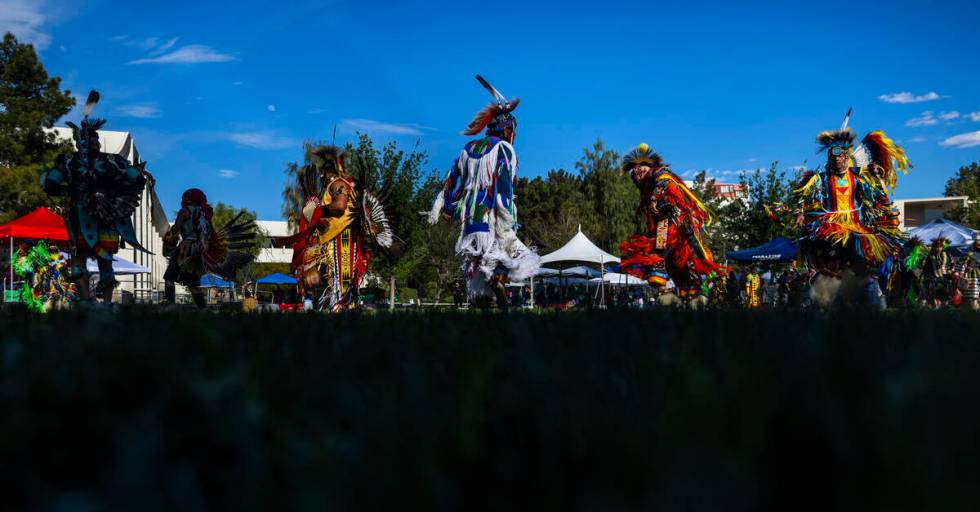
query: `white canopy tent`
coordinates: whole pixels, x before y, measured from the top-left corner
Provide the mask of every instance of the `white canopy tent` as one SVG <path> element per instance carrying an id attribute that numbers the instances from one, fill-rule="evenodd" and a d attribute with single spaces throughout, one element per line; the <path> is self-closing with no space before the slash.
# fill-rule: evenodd
<path id="1" fill-rule="evenodd" d="M 580 265 L 559 270 L 549 268 L 541 267 L 534 277 L 546 278 L 563 276 L 568 277 L 586 277 L 590 278 L 597 277 L 601 275 L 600 271 L 584 265 Z"/>
<path id="2" fill-rule="evenodd" d="M 120 258 L 114 256 L 112 263 L 113 273 L 116 275 L 133 275 L 150 273 L 150 269 L 142 265 Z M 98 271 L 98 263 L 93 259 L 88 259 L 86 263 L 87 270 L 94 273 Z"/>
<path id="3" fill-rule="evenodd" d="M 578 233 L 569 240 L 565 245 L 553 252 L 541 257 L 542 265 L 549 265 L 553 267 L 572 266 L 584 263 L 592 263 L 602 265 L 613 262 L 618 263 L 621 259 L 604 251 L 597 246 L 583 234 L 579 225 Z"/>
<path id="4" fill-rule="evenodd" d="M 599 300 L 600 305 L 604 305 L 604 282 L 601 277 L 604 272 L 604 266 L 609 263 L 620 263 L 619 258 L 604 251 L 594 244 L 581 230 L 579 225 L 578 231 L 565 245 L 555 251 L 541 257 L 542 265 L 547 265 L 559 269 L 559 277 L 563 277 L 564 270 L 584 264 L 595 264 L 599 266 L 600 280 L 597 291 L 600 295 Z"/>
<path id="5" fill-rule="evenodd" d="M 606 273 L 601 277 L 597 277 L 590 280 L 591 283 L 595 283 L 604 282 L 605 284 L 617 286 L 638 286 L 647 285 L 647 282 L 632 275 L 617 273 Z"/>
<path id="6" fill-rule="evenodd" d="M 927 244 L 931 243 L 935 238 L 942 237 L 948 239 L 951 246 L 971 244 L 976 231 L 951 221 L 947 219 L 941 218 L 921 226 L 908 230 L 908 235 L 917 237 Z"/>

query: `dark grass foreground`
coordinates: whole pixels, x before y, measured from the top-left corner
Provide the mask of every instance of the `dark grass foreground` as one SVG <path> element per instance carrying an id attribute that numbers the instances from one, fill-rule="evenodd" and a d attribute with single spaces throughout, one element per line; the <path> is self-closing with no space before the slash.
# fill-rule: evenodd
<path id="1" fill-rule="evenodd" d="M 592 313 L 547 315 L 412 314 L 360 316 L 167 314 L 136 308 L 112 314 L 28 316 L 0 312 L 0 499 L 5 510 L 539 510 L 976 510 L 980 495 L 980 315 L 965 313 L 766 312 L 648 313 Z"/>

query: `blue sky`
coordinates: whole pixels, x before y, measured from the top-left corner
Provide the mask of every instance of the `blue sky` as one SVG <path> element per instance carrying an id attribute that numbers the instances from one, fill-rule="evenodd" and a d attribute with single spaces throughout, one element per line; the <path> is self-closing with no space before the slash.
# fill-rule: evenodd
<path id="1" fill-rule="evenodd" d="M 644 140 L 660 151 L 679 173 L 708 168 L 718 179 L 735 181 L 738 172 L 778 161 L 783 168 L 818 162 L 813 138 L 820 129 L 836 128 L 849 105 L 855 107 L 851 125 L 861 134 L 880 128 L 905 146 L 916 169 L 900 181 L 897 198 L 941 195 L 945 181 L 959 166 L 980 160 L 980 68 L 978 61 L 980 8 L 976 2 L 799 2 L 546 2 L 500 3 L 455 1 L 389 2 L 344 1 L 318 2 L 134 2 L 35 0 L 0 0 L 0 27 L 36 44 L 48 71 L 61 77 L 78 97 L 95 87 L 104 95 L 97 114 L 109 118 L 107 129 L 130 131 L 159 183 L 159 191 L 169 210 L 187 186 L 202 187 L 212 198 L 256 210 L 261 218 L 278 219 L 284 163 L 300 159 L 303 139 L 328 140 L 336 123 L 339 143 L 352 140 L 357 130 L 410 147 L 417 139 L 430 156 L 429 167 L 445 171 L 466 139 L 458 133 L 489 98 L 472 77 L 480 72 L 506 94 L 520 96 L 518 148 L 522 175 L 535 176 L 559 167 L 569 168 L 598 136 L 621 153 Z"/>

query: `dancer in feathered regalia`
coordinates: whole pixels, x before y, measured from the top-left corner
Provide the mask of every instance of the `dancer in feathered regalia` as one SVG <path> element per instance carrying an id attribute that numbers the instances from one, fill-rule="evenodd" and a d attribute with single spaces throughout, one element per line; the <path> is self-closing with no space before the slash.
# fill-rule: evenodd
<path id="1" fill-rule="evenodd" d="M 467 278 L 470 300 L 495 296 L 499 307 L 506 307 L 506 299 L 501 278 L 494 279 L 494 273 L 505 274 L 510 281 L 520 281 L 534 275 L 540 267 L 540 257 L 517 238 L 517 211 L 513 186 L 518 163 L 514 145 L 517 123 L 513 113 L 519 103 L 519 98 L 507 99 L 478 74 L 477 79 L 491 94 L 492 102 L 477 114 L 463 133 L 468 136 L 478 135 L 485 129 L 485 135 L 467 143 L 450 171 L 444 189 L 438 196 L 429 214 L 429 220 L 433 225 L 441 218 L 448 220 L 458 219 L 461 224 L 461 231 L 455 247 L 457 254 L 464 259 L 463 270 Z"/>
<path id="2" fill-rule="evenodd" d="M 844 297 L 854 299 L 857 289 L 863 286 L 867 273 L 886 263 L 890 259 L 900 259 L 904 238 L 899 227 L 899 214 L 888 197 L 896 188 L 898 171 L 906 172 L 911 167 L 904 151 L 880 130 L 872 131 L 857 145 L 855 133 L 848 126 L 850 110 L 839 130 L 821 132 L 817 137 L 820 152 L 828 153 L 824 171 L 806 171 L 794 192 L 798 200 L 797 221 L 801 227 L 800 250 L 811 266 L 822 275 L 812 286 L 813 297 L 818 303 L 828 304 L 836 298 L 843 284 Z"/>
<path id="3" fill-rule="evenodd" d="M 206 306 L 203 293 L 200 288 L 201 275 L 211 273 L 232 281 L 238 270 L 253 261 L 256 235 L 254 220 L 244 217 L 245 211 L 241 212 L 219 230 L 215 229 L 212 223 L 213 211 L 203 191 L 193 188 L 182 193 L 181 208 L 173 224 L 163 238 L 164 244 L 164 256 L 170 259 L 164 277 L 167 284 L 168 302 L 175 303 L 173 283 L 178 283 L 189 288 L 195 303 L 200 309 Z"/>
<path id="4" fill-rule="evenodd" d="M 703 241 L 704 229 L 712 223 L 712 215 L 678 175 L 673 173 L 662 157 L 646 144 L 642 144 L 624 157 L 622 170 L 629 173 L 640 194 L 640 205 L 637 212 L 646 220 L 646 233 L 632 235 L 620 245 L 622 256 L 621 267 L 626 272 L 646 280 L 656 288 L 664 287 L 668 280 L 673 280 L 681 299 L 693 298 L 700 294 L 703 277 L 713 273 L 724 275 L 728 269 L 717 264 Z"/>
<path id="5" fill-rule="evenodd" d="M 905 243 L 904 248 L 905 256 L 902 267 L 902 288 L 905 293 L 905 298 L 906 305 L 912 306 L 916 306 L 920 305 L 920 300 L 924 295 L 923 270 L 927 256 L 929 255 L 929 249 L 920 238 L 914 236 Z"/>
<path id="6" fill-rule="evenodd" d="M 21 301 L 32 311 L 42 313 L 55 309 L 65 308 L 75 297 L 74 287 L 66 278 L 67 262 L 55 248 L 49 250 L 47 242 L 43 240 L 31 247 L 21 246 L 13 256 L 11 264 L 16 274 L 23 279 L 23 283 L 20 292 Z"/>
<path id="7" fill-rule="evenodd" d="M 67 215 L 65 219 L 71 245 L 70 278 L 75 283 L 81 300 L 92 300 L 86 261 L 90 257 L 97 262 L 99 271 L 98 291 L 106 302 L 111 301 L 112 291 L 117 284 L 112 267 L 112 257 L 126 242 L 141 251 L 148 252 L 137 241 L 131 217 L 139 203 L 147 179 L 141 165 L 135 166 L 121 156 L 101 152 L 98 131 L 107 121 L 88 117 L 99 99 L 97 91 L 91 91 L 83 111 L 81 127 L 69 122 L 77 148 L 75 153 L 59 155 L 54 168 L 44 171 L 41 180 L 44 191 L 51 196 L 67 198 Z"/>
<path id="8" fill-rule="evenodd" d="M 941 236 L 933 239 L 929 253 L 925 256 L 922 267 L 923 294 L 920 298 L 928 307 L 938 308 L 947 302 L 951 297 L 950 274 L 953 270 L 950 257 L 946 251 L 949 246 L 949 240 Z"/>
<path id="9" fill-rule="evenodd" d="M 957 278 L 959 287 L 963 294 L 964 304 L 971 309 L 975 310 L 980 309 L 980 233 L 975 233 L 973 237 L 973 243 L 970 249 L 963 255 L 958 260 L 954 268 Z"/>
<path id="10" fill-rule="evenodd" d="M 356 307 L 360 282 L 367 271 L 370 255 L 364 240 L 371 239 L 388 254 L 396 258 L 404 252 L 406 244 L 392 231 L 391 218 L 387 213 L 384 202 L 390 189 L 386 185 L 379 193 L 367 186 L 365 163 L 359 162 L 363 174 L 360 181 L 347 174 L 344 151 L 334 146 L 319 146 L 310 151 L 310 164 L 302 169 L 298 176 L 300 190 L 305 200 L 302 210 L 297 212 L 298 230 L 295 235 L 272 239 L 275 247 L 291 246 L 293 250 L 292 269 L 297 279 L 299 295 L 315 294 L 321 288 L 318 309 L 335 312 Z"/>
<path id="11" fill-rule="evenodd" d="M 828 156 L 825 170 L 821 172 L 805 172 L 795 192 L 799 200 L 802 230 L 801 251 L 818 271 L 830 275 L 838 275 L 844 266 L 855 265 L 877 267 L 888 258 L 900 256 L 903 239 L 899 226 L 899 215 L 888 196 L 896 187 L 898 170 L 905 172 L 911 167 L 903 149 L 879 130 L 869 133 L 858 146 L 853 132 L 847 125 L 849 111 L 841 130 L 821 132 L 817 137 L 821 152 L 826 151 Z"/>

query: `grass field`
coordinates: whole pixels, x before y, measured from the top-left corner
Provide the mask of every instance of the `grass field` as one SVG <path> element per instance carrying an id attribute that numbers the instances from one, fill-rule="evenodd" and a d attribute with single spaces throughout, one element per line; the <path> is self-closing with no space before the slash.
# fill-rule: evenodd
<path id="1" fill-rule="evenodd" d="M 980 499 L 980 315 L 960 312 L 607 312 L 552 314 L 411 313 L 337 316 L 164 313 L 138 307 L 119 311 L 29 316 L 9 311 L 0 313 L 0 485 L 6 510 L 352 510 L 356 509 L 517 510 L 976 510 Z"/>

